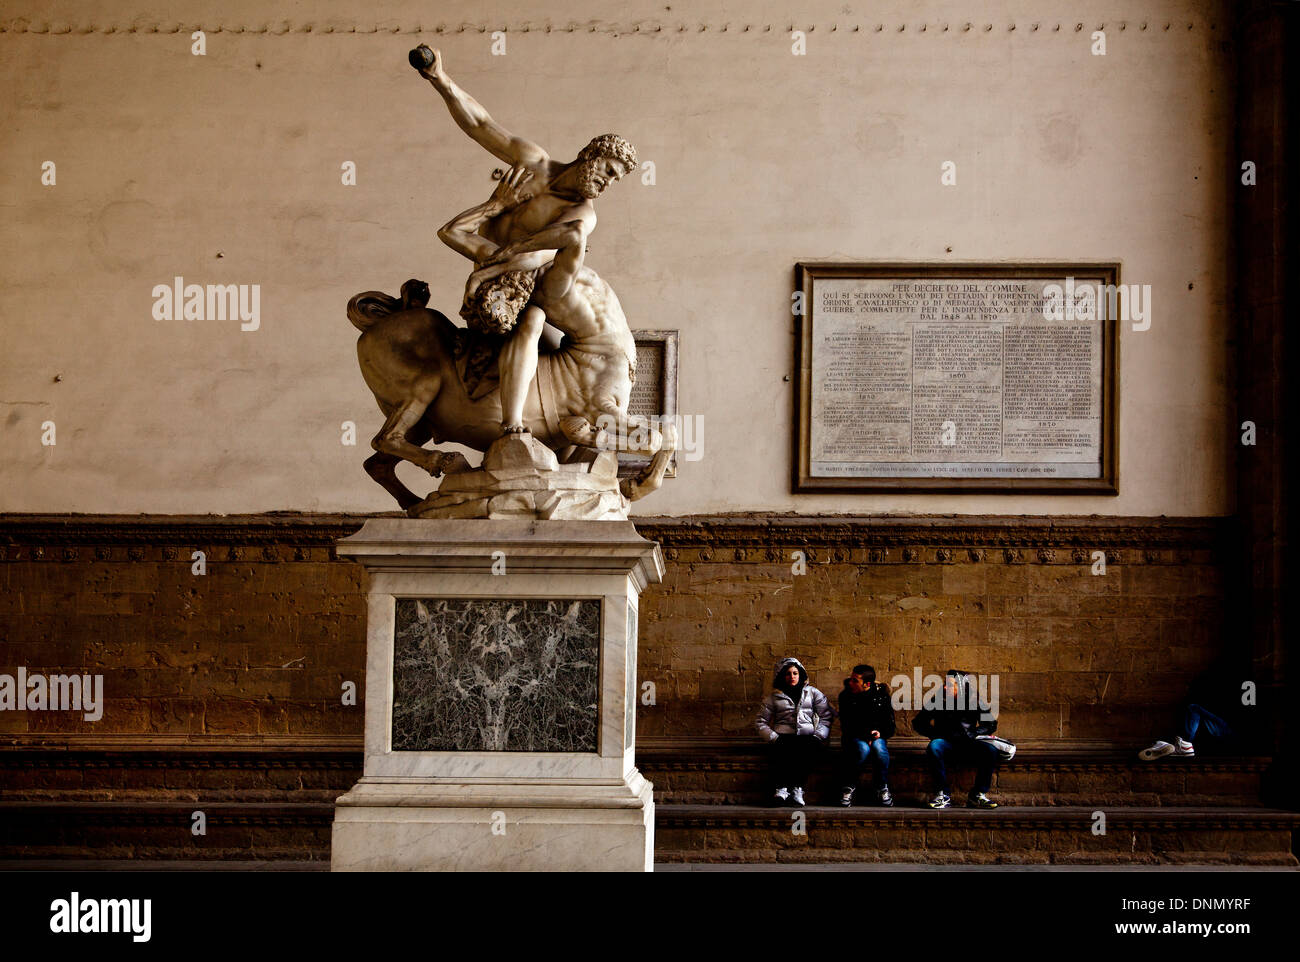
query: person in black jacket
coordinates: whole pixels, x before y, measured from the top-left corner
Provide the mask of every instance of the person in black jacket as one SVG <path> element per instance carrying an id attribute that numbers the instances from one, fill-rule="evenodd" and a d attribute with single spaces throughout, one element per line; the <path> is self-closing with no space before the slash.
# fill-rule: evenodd
<path id="1" fill-rule="evenodd" d="M 878 802 L 883 806 L 892 806 L 893 802 L 888 783 L 889 758 L 887 740 L 895 734 L 896 727 L 888 686 L 876 683 L 876 671 L 871 665 L 856 665 L 838 697 L 838 708 L 841 726 L 842 784 L 841 806 L 851 806 L 863 767 L 870 757 L 873 774 L 873 788 Z"/>
<path id="2" fill-rule="evenodd" d="M 1223 751 L 1245 750 L 1250 747 L 1256 720 L 1255 689 L 1248 663 L 1231 656 L 1223 656 L 1194 680 L 1181 710 L 1176 736 L 1172 742 L 1160 740 L 1138 753 L 1142 761 L 1150 761 L 1170 755 L 1187 757 L 1195 755 L 1193 740 L 1199 737 L 1210 741 Z"/>
<path id="3" fill-rule="evenodd" d="M 933 709 L 925 708 L 912 719 L 915 732 L 931 739 L 927 751 L 936 793 L 929 803 L 930 808 L 943 809 L 951 806 L 945 760 L 951 756 L 973 761 L 977 768 L 976 780 L 968 798 L 968 807 L 992 809 L 998 806 L 986 795 L 992 780 L 992 775 L 1000 760 L 999 752 L 993 745 L 977 739 L 979 735 L 992 734 L 997 728 L 997 721 L 989 716 L 988 708 L 981 703 L 972 676 L 967 672 L 948 670 L 945 680 L 942 705 Z"/>

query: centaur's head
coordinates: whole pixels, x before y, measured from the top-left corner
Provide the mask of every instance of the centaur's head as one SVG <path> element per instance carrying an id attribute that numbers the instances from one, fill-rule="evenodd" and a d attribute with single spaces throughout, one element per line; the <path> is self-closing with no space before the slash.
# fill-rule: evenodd
<path id="1" fill-rule="evenodd" d="M 506 271 L 483 282 L 466 297 L 460 312 L 471 330 L 500 335 L 508 334 L 514 327 L 520 314 L 531 298 L 540 270 L 532 271 Z"/>

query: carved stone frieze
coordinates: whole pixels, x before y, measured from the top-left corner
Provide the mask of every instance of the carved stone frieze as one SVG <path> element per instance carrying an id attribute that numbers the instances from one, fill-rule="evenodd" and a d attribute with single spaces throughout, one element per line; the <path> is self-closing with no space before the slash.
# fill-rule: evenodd
<path id="1" fill-rule="evenodd" d="M 906 518 L 764 515 L 635 518 L 639 533 L 660 543 L 669 562 L 685 558 L 707 563 L 720 556 L 729 562 L 778 563 L 800 550 L 808 563 L 915 563 L 931 551 L 939 563 L 982 563 L 995 558 L 1005 563 L 1056 563 L 1064 550 L 1075 564 L 1091 564 L 1093 551 L 1104 551 L 1106 564 L 1208 564 L 1225 556 L 1232 522 L 1222 518 L 922 517 Z M 148 557 L 177 561 L 196 549 L 225 560 L 326 560 L 335 541 L 355 532 L 369 515 L 273 514 L 234 516 L 0 515 L 0 561 L 72 560 L 63 549 L 77 549 L 77 562 L 141 561 Z M 394 511 L 380 516 L 402 516 Z"/>

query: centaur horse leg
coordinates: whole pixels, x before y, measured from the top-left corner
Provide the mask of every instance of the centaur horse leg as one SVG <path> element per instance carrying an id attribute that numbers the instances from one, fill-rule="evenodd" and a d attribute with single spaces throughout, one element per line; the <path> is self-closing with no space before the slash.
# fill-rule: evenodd
<path id="1" fill-rule="evenodd" d="M 580 416 L 572 416 L 560 419 L 561 432 L 576 445 L 605 450 L 611 449 L 650 456 L 650 465 L 635 478 L 625 478 L 620 483 L 620 490 L 630 500 L 637 500 L 661 487 L 666 470 L 677 447 L 676 429 L 671 421 L 663 423 L 661 431 L 647 416 L 629 415 L 620 418 L 609 416 L 614 429 L 612 433 Z"/>
<path id="2" fill-rule="evenodd" d="M 407 488 L 396 475 L 395 468 L 401 459 L 389 454 L 375 453 L 364 462 L 363 466 L 369 476 L 378 483 L 395 498 L 403 510 L 422 500 Z"/>
<path id="3" fill-rule="evenodd" d="M 423 499 L 408 489 L 402 481 L 397 477 L 395 469 L 402 459 L 392 454 L 377 452 L 364 462 L 364 467 L 368 475 L 378 483 L 396 499 L 402 509 L 406 510 Z M 407 441 L 418 446 L 423 445 L 431 436 L 427 428 L 417 424 L 406 436 Z"/>
<path id="4" fill-rule="evenodd" d="M 413 442 L 419 436 L 421 441 L 429 439 L 428 431 L 417 431 L 417 426 L 424 415 L 432 399 L 417 396 L 409 399 L 396 407 L 388 417 L 382 429 L 372 440 L 371 445 L 379 453 L 398 460 L 410 461 L 436 477 L 447 471 L 454 472 L 467 469 L 469 465 L 462 455 L 428 450 Z"/>
<path id="5" fill-rule="evenodd" d="M 627 442 L 619 448 L 628 452 L 650 455 L 650 465 L 636 477 L 623 479 L 620 483 L 620 491 L 630 500 L 637 500 L 658 489 L 661 485 L 672 456 L 677 448 L 676 429 L 671 420 L 663 423 L 657 430 L 650 418 L 630 414 L 620 426 L 620 436 L 625 437 Z"/>

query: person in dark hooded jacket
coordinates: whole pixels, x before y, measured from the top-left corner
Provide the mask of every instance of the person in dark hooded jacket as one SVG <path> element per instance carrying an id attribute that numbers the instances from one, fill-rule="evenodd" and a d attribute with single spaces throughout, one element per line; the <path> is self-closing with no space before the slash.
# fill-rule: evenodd
<path id="1" fill-rule="evenodd" d="M 951 669 L 946 676 L 940 705 L 922 710 L 912 719 L 915 732 L 931 739 L 927 751 L 936 792 L 928 805 L 936 809 L 949 808 L 951 803 L 945 760 L 953 755 L 975 762 L 977 769 L 976 780 L 968 798 L 968 807 L 990 809 L 998 807 L 987 795 L 994 771 L 1001 760 L 1000 752 L 989 742 L 979 740 L 978 736 L 994 733 L 998 724 L 981 701 L 971 674 Z"/>
<path id="2" fill-rule="evenodd" d="M 809 683 L 806 670 L 797 658 L 787 657 L 777 663 L 773 679 L 773 689 L 760 708 L 755 724 L 758 731 L 770 744 L 770 762 L 775 783 L 775 802 L 779 805 L 791 800 L 798 807 L 805 804 L 804 787 L 816 753 L 829 737 L 833 712 L 825 695 Z"/>
<path id="3" fill-rule="evenodd" d="M 873 788 L 878 802 L 883 806 L 892 806 L 893 802 L 888 784 L 889 756 L 886 740 L 895 734 L 896 728 L 893 708 L 888 686 L 876 683 L 876 671 L 871 665 L 856 665 L 838 697 L 838 708 L 841 732 L 841 806 L 851 806 L 863 767 L 870 757 L 873 774 Z"/>
<path id="4" fill-rule="evenodd" d="M 1159 740 L 1138 754 L 1142 761 L 1152 761 L 1169 755 L 1186 757 L 1195 755 L 1193 740 L 1199 738 L 1209 742 L 1222 751 L 1244 751 L 1250 748 L 1254 739 L 1258 710 L 1254 695 L 1256 687 L 1249 664 L 1243 658 L 1228 655 L 1219 657 L 1209 669 L 1194 679 L 1178 718 L 1177 733 L 1172 741 Z"/>

